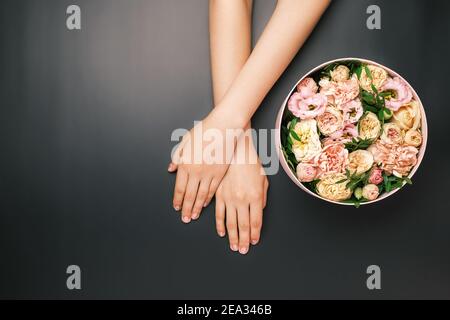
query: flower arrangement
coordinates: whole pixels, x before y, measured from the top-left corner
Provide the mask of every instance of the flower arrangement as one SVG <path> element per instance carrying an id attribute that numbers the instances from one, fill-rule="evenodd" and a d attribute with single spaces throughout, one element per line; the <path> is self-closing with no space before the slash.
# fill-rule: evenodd
<path id="1" fill-rule="evenodd" d="M 414 96 L 412 88 L 398 76 L 390 74 L 386 69 L 378 65 L 358 60 L 338 60 L 311 73 L 299 83 L 287 101 L 287 107 L 281 125 L 281 147 L 287 164 L 300 183 L 320 197 L 333 202 L 351 203 L 357 206 L 377 199 L 382 195 L 411 184 L 410 174 L 419 161 L 419 153 L 424 141 L 422 126 L 423 115 L 420 103 Z"/>

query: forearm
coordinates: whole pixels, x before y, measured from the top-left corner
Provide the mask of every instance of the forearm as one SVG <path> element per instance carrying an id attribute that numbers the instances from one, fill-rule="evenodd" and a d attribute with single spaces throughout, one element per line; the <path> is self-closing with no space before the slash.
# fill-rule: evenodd
<path id="1" fill-rule="evenodd" d="M 219 103 L 219 108 L 227 108 L 226 112 L 232 116 L 234 122 L 233 126 L 242 127 L 248 122 L 266 95 L 284 71 L 308 37 L 329 4 L 331 0 L 279 0 L 275 10 L 268 24 L 251 55 L 223 99 Z"/>
<path id="2" fill-rule="evenodd" d="M 251 30 L 252 0 L 210 0 L 209 7 L 210 48 L 211 56 L 211 65 L 213 85 L 214 105 L 218 105 L 245 64 L 251 53 Z M 250 128 L 250 123 L 247 123 L 246 128 Z"/>

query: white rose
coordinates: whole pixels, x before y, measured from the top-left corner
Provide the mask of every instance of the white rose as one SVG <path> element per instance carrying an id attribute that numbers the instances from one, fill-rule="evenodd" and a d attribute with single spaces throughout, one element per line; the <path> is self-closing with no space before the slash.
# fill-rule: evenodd
<path id="1" fill-rule="evenodd" d="M 319 135 L 317 131 L 317 122 L 312 119 L 307 120 L 303 120 L 297 123 L 294 130 L 300 140 L 295 139 L 291 134 L 291 139 L 293 143 L 292 150 L 295 156 L 297 161 L 301 162 L 308 161 L 321 152 L 322 149 Z"/>

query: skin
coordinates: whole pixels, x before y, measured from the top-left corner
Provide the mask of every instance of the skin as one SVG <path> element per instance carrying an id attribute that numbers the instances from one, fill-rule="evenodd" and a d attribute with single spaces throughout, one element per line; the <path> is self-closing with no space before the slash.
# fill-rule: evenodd
<path id="1" fill-rule="evenodd" d="M 250 119 L 266 95 L 287 67 L 314 28 L 331 0 L 279 0 L 271 18 L 250 56 L 250 38 L 251 2 L 244 0 L 210 0 L 211 51 L 215 102 L 216 106 L 204 120 L 184 136 L 174 155 L 168 169 L 171 173 L 177 171 L 173 202 L 174 209 L 181 210 L 182 221 L 187 223 L 200 215 L 202 207 L 207 205 L 220 186 L 218 206 L 215 211 L 219 213 L 217 232 L 224 236 L 223 218 L 226 211 L 226 224 L 232 249 L 237 249 L 237 242 L 242 253 L 247 253 L 250 240 L 256 243 L 259 239 L 259 231 L 251 237 L 250 216 L 262 216 L 263 201 L 259 206 L 252 206 L 256 201 L 256 193 L 265 195 L 265 191 L 258 188 L 258 181 L 255 185 L 249 184 L 253 189 L 251 199 L 246 193 L 232 194 L 228 190 L 237 187 L 233 184 L 241 177 L 237 170 L 251 178 L 259 164 L 240 169 L 236 166 L 231 166 L 235 151 L 241 148 L 240 138 L 227 140 L 226 129 L 244 129 L 249 127 Z M 212 146 L 223 151 L 224 156 L 221 163 L 210 164 L 202 158 L 203 151 Z M 208 129 L 215 129 L 222 137 L 211 142 L 202 142 L 195 147 L 195 139 Z M 241 182 L 240 186 L 245 192 L 250 189 Z M 260 224 L 254 223 L 255 230 L 260 230 Z M 220 26 L 220 22 L 227 25 L 229 30 Z M 254 147 L 250 145 L 247 150 L 251 153 Z M 191 159 L 201 159 L 196 163 L 192 163 Z M 228 170 L 231 174 L 225 178 Z M 242 217 L 240 225 L 238 217 Z"/>
<path id="2" fill-rule="evenodd" d="M 262 223 L 263 209 L 269 184 L 259 161 L 252 163 L 248 161 L 242 165 L 233 160 L 216 193 L 216 226 L 218 235 L 223 237 L 228 233 L 229 242 L 231 250 L 245 254 L 249 251 L 250 243 L 255 245 L 259 242 Z M 251 50 L 251 26 L 252 0 L 239 0 L 235 1 L 221 0 L 210 0 L 210 38 L 213 87 L 215 104 L 218 105 L 250 56 Z M 235 153 L 235 158 L 240 151 L 251 159 L 258 159 L 252 138 L 242 135 L 237 142 Z M 244 129 L 250 129 L 249 122 Z"/>

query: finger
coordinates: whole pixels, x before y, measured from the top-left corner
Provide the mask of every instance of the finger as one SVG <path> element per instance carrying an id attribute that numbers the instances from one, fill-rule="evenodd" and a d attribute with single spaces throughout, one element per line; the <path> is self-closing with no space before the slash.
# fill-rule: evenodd
<path id="1" fill-rule="evenodd" d="M 237 218 L 237 213 L 235 208 L 231 206 L 226 206 L 226 225 L 230 246 L 230 247 L 232 251 L 238 251 L 238 239 Z"/>
<path id="2" fill-rule="evenodd" d="M 173 153 L 172 155 L 172 159 L 171 163 L 175 165 L 179 165 L 181 162 L 182 157 L 182 153 L 184 146 L 186 142 L 184 139 L 180 142 L 180 143 L 177 148 Z M 170 169 L 170 166 L 169 167 Z"/>
<path id="3" fill-rule="evenodd" d="M 249 249 L 250 240 L 249 213 L 249 207 L 247 206 L 243 206 L 239 208 L 238 209 L 238 218 L 239 240 L 239 252 L 242 254 L 247 254 L 247 253 Z"/>
<path id="4" fill-rule="evenodd" d="M 220 237 L 224 237 L 226 233 L 225 230 L 225 206 L 224 202 L 220 199 L 216 198 L 216 228 L 217 232 Z"/>
<path id="5" fill-rule="evenodd" d="M 208 196 L 209 188 L 211 183 L 211 179 L 202 179 L 202 180 L 198 189 L 196 198 L 195 203 L 193 207 L 192 214 L 192 219 L 194 220 L 198 219 L 203 208 L 207 197 Z"/>
<path id="6" fill-rule="evenodd" d="M 263 208 L 265 208 L 267 204 L 267 196 L 269 185 L 268 180 L 265 180 L 264 185 L 263 202 Z"/>
<path id="7" fill-rule="evenodd" d="M 263 217 L 263 209 L 261 200 L 256 202 L 250 204 L 250 237 L 252 245 L 256 245 L 259 242 L 262 225 Z"/>
<path id="8" fill-rule="evenodd" d="M 214 195 L 217 191 L 218 187 L 220 184 L 218 180 L 219 179 L 213 179 L 209 188 L 209 192 L 204 204 L 204 207 L 207 207 L 211 201 L 214 196 Z"/>
<path id="9" fill-rule="evenodd" d="M 178 167 L 178 165 L 172 162 L 169 165 L 167 171 L 168 169 L 168 172 L 172 173 L 176 171 L 177 171 Z"/>
<path id="10" fill-rule="evenodd" d="M 180 211 L 181 208 L 183 203 L 183 200 L 185 193 L 188 181 L 188 177 L 187 173 L 183 170 L 179 170 L 177 173 L 176 178 L 173 201 L 173 206 L 176 211 Z"/>
<path id="11" fill-rule="evenodd" d="M 191 222 L 192 210 L 196 196 L 199 185 L 199 181 L 197 178 L 193 177 L 189 177 L 183 202 L 182 211 L 182 222 L 187 223 Z"/>

